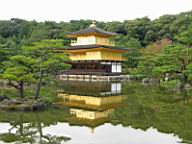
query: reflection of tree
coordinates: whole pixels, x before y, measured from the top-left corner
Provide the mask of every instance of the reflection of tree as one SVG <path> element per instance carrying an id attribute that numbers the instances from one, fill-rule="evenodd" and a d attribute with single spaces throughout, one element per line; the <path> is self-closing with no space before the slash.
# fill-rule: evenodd
<path id="1" fill-rule="evenodd" d="M 40 120 L 38 112 L 36 116 L 37 120 L 37 124 L 36 125 L 38 130 L 39 136 L 39 144 L 59 144 L 63 141 L 67 141 L 71 139 L 69 137 L 59 136 L 53 136 L 48 134 L 46 135 L 43 134 L 42 127 L 42 122 L 41 124 Z"/>
<path id="2" fill-rule="evenodd" d="M 16 142 L 29 143 L 33 143 L 35 141 L 35 137 L 32 136 L 35 136 L 36 132 L 37 131 L 32 131 L 27 128 L 31 127 L 30 124 L 24 124 L 23 119 L 23 114 L 21 113 L 17 116 L 19 117 L 19 121 L 15 120 L 17 121 L 12 120 L 10 123 L 11 127 L 12 126 L 8 131 L 7 133 L 0 134 L 0 140 L 1 140 L 7 143 Z M 13 131 L 16 130 L 14 134 L 14 132 L 11 131 Z"/>
<path id="3" fill-rule="evenodd" d="M 48 134 L 44 135 L 42 130 L 45 126 L 41 121 L 39 117 L 39 113 L 35 114 L 36 117 L 34 122 L 26 123 L 24 121 L 23 113 L 20 113 L 19 115 L 19 119 L 15 120 L 16 121 L 12 120 L 10 123 L 11 127 L 12 126 L 8 131 L 9 132 L 0 134 L 0 140 L 6 143 L 18 142 L 19 143 L 28 143 L 35 144 L 33 143 L 44 144 L 59 144 L 62 142 L 64 142 L 70 140 L 70 138 L 69 137 L 61 136 L 57 136 Z"/>

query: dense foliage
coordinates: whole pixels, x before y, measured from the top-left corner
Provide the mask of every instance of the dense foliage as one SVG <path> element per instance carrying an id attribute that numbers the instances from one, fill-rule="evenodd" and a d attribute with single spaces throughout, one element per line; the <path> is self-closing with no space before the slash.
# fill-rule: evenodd
<path id="1" fill-rule="evenodd" d="M 0 73 L 0 78 L 8 80 L 8 84 L 13 87 L 17 89 L 18 89 L 20 97 L 24 99 L 24 84 L 27 83 L 37 83 L 36 93 L 35 98 L 39 98 L 39 95 L 42 83 L 43 78 L 48 77 L 56 76 L 56 74 L 59 70 L 63 70 L 69 67 L 65 62 L 69 59 L 66 55 L 62 53 L 58 53 L 54 52 L 54 48 L 58 48 L 63 47 L 63 41 L 61 40 L 40 40 L 42 41 L 31 43 L 33 44 L 27 45 L 23 45 L 19 54 L 12 56 L 10 56 L 8 60 L 1 63 L 4 65 L 4 71 L 1 75 Z"/>
<path id="2" fill-rule="evenodd" d="M 165 15 L 158 18 L 159 19 L 151 20 L 147 17 L 139 18 L 132 20 L 126 20 L 123 22 L 112 21 L 114 22 L 97 22 L 97 26 L 108 31 L 117 32 L 119 35 L 114 39 L 117 46 L 126 47 L 130 48 L 130 52 L 125 55 L 129 58 L 124 65 L 126 73 L 137 74 L 148 76 L 156 76 L 160 78 L 168 73 L 172 75 L 179 74 L 184 80 L 188 80 L 191 76 L 192 67 L 191 64 L 192 30 L 192 11 L 191 11 L 173 15 Z M 50 47 L 50 41 L 59 40 L 61 45 L 58 47 L 69 45 L 70 41 L 65 35 L 69 32 L 74 31 L 88 27 L 93 22 L 90 20 L 72 20 L 69 22 L 60 22 L 58 23 L 51 21 L 40 22 L 23 20 L 21 19 L 14 18 L 7 21 L 0 20 L 0 74 L 4 73 L 3 79 L 17 80 L 18 84 L 16 87 L 24 82 L 30 82 L 38 78 L 42 71 L 39 66 L 44 67 L 44 66 L 49 67 L 52 65 L 52 69 L 47 69 L 47 72 L 56 73 L 57 65 L 54 69 L 55 64 L 59 62 L 59 55 L 57 57 L 49 52 L 45 54 L 46 49 Z M 33 71 L 33 73 L 28 73 L 29 71 Z M 166 46 L 171 44 L 173 46 Z M 45 39 L 49 39 L 46 42 Z"/>
<path id="3" fill-rule="evenodd" d="M 168 38 L 175 41 L 175 36 L 187 30 L 191 26 L 192 22 L 192 11 L 175 15 L 166 15 L 162 16 L 158 19 L 153 20 L 153 21 L 146 17 L 138 18 L 134 20 L 126 20 L 123 22 L 119 22 L 115 21 L 111 22 L 97 22 L 97 26 L 108 31 L 115 32 L 122 35 L 116 38 L 117 45 L 126 45 L 130 38 L 133 38 L 138 40 L 142 46 L 145 46 L 156 41 L 161 39 Z M 51 21 L 42 22 L 30 21 L 23 20 L 14 18 L 8 21 L 0 21 L 0 43 L 6 45 L 10 47 L 15 44 L 20 45 L 23 43 L 28 43 L 36 41 L 43 39 L 63 39 L 65 34 L 72 31 L 76 31 L 87 27 L 91 24 L 91 20 L 72 20 L 69 22 L 62 22 L 58 23 Z M 65 38 L 64 41 L 66 45 L 69 41 L 69 39 Z"/>
<path id="4" fill-rule="evenodd" d="M 191 81 L 192 71 L 192 41 L 191 43 L 192 37 L 192 27 L 189 28 L 189 29 L 176 36 L 177 41 L 173 42 L 167 39 L 162 40 L 150 45 L 145 49 L 143 50 L 141 58 L 138 65 L 138 69 L 136 69 L 137 73 L 142 74 L 146 76 L 152 76 L 162 78 L 164 78 L 168 76 L 174 78 L 178 78 L 183 82 L 189 82 Z"/>

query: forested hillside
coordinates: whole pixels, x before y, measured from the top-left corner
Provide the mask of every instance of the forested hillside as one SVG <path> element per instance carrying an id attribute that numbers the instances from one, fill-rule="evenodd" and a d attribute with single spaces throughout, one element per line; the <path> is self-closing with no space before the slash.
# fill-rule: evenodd
<path id="1" fill-rule="evenodd" d="M 161 39 L 168 38 L 175 40 L 175 36 L 180 33 L 186 30 L 192 23 L 192 11 L 174 15 L 164 15 L 157 19 L 152 21 L 146 17 L 142 18 L 138 18 L 134 20 L 125 20 L 124 22 L 120 22 L 116 21 L 104 23 L 105 22 L 97 22 L 97 26 L 108 31 L 116 32 L 117 33 L 122 34 L 122 38 L 117 38 L 117 42 L 122 44 L 127 42 L 131 38 L 138 39 L 142 46 L 145 46 L 152 42 L 154 42 Z M 91 23 L 91 20 L 72 20 L 69 22 L 62 22 L 58 23 L 51 21 L 42 22 L 30 21 L 14 18 L 8 21 L 0 21 L 0 40 L 1 44 L 8 43 L 17 43 L 17 44 L 28 41 L 29 42 L 38 40 L 43 39 L 53 39 L 64 38 L 64 34 L 68 32 L 74 31 L 88 27 Z"/>
<path id="2" fill-rule="evenodd" d="M 114 21 L 112 22 L 97 22 L 97 26 L 108 31 L 116 32 L 123 35 L 116 39 L 117 44 L 126 45 L 126 43 L 130 38 L 134 38 L 140 41 L 142 47 L 148 45 L 148 44 L 165 38 L 169 38 L 175 41 L 175 36 L 184 31 L 187 30 L 192 23 L 192 11 L 174 15 L 164 15 L 159 18 L 152 21 L 148 17 L 139 18 L 132 20 L 126 20 L 123 22 Z M 91 24 L 92 20 L 72 20 L 69 22 L 62 22 L 58 23 L 51 21 L 41 22 L 21 20 L 23 19 L 14 18 L 8 21 L 0 20 L 0 43 L 9 45 L 16 44 L 18 45 L 25 42 L 29 43 L 35 41 L 43 39 L 63 39 L 65 34 L 65 33 L 82 29 L 87 27 Z M 65 39 L 66 44 L 67 43 L 68 39 Z"/>
<path id="3" fill-rule="evenodd" d="M 133 20 L 126 20 L 123 22 L 114 21 L 112 22 L 103 22 L 97 21 L 97 26 L 108 31 L 115 32 L 121 34 L 115 38 L 116 46 L 128 47 L 133 50 L 128 55 L 129 59 L 126 63 L 125 67 L 131 68 L 135 68 L 139 67 L 139 63 L 144 53 L 142 49 L 149 47 L 155 42 L 163 40 L 166 41 L 172 41 L 175 43 L 185 44 L 190 46 L 190 43 L 186 44 L 186 41 L 181 38 L 180 34 L 185 33 L 192 27 L 192 11 L 191 11 L 173 15 L 166 15 L 162 16 L 158 19 L 152 20 L 146 17 L 140 18 Z M 71 41 L 65 37 L 65 34 L 69 32 L 74 31 L 88 27 L 92 22 L 92 20 L 72 20 L 69 22 L 62 22 L 58 23 L 51 21 L 41 22 L 21 20 L 23 19 L 12 18 L 14 19 L 7 21 L 0 20 L 0 72 L 4 71 L 3 70 L 2 62 L 6 60 L 11 56 L 19 54 L 23 45 L 28 45 L 35 42 L 45 39 L 63 39 L 63 44 L 68 45 Z M 131 72 L 128 69 L 127 72 Z"/>

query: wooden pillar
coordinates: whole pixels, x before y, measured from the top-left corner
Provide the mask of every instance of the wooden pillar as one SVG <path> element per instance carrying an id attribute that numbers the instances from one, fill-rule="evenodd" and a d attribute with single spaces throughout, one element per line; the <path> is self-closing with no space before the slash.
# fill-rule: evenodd
<path id="1" fill-rule="evenodd" d="M 85 69 L 87 70 L 88 69 L 87 64 L 86 62 L 85 64 Z"/>

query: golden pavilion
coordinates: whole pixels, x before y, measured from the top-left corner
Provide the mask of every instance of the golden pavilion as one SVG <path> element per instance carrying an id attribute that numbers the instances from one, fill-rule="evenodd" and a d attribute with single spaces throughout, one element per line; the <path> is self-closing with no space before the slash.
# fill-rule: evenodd
<path id="1" fill-rule="evenodd" d="M 97 27 L 96 26 L 94 22 L 88 27 L 88 28 L 74 32 L 72 32 L 67 35 L 68 37 L 73 39 L 71 42 L 71 46 L 65 49 L 64 51 L 68 53 L 71 60 L 71 63 L 72 67 L 70 71 L 66 71 L 65 74 L 70 74 L 75 75 L 73 74 L 82 75 L 114 75 L 118 75 L 122 73 L 122 62 L 126 60 L 127 59 L 123 57 L 123 53 L 125 53 L 129 50 L 127 48 L 123 48 L 115 47 L 114 42 L 114 41 L 110 39 L 118 34 L 110 32 L 104 30 Z"/>

